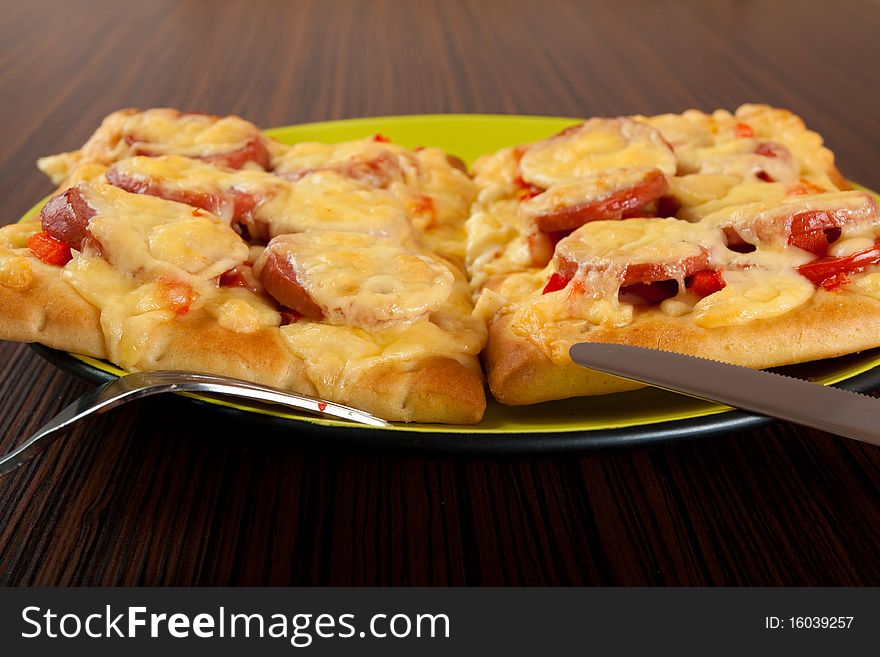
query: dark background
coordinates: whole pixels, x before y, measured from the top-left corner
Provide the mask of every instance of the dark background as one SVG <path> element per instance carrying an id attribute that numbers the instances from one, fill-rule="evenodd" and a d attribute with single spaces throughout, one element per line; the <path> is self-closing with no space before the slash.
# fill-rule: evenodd
<path id="1" fill-rule="evenodd" d="M 178 400 L 159 399 L 140 403 L 86 423 L 33 463 L 0 480 L 0 583 L 16 585 L 414 584 L 880 584 L 880 450 L 788 424 L 685 444 L 593 454 L 506 458 L 440 456 L 321 446 L 321 439 L 297 428 L 269 432 Z M 371 115 L 431 112 L 488 112 L 563 115 L 606 115 L 708 109 L 758 101 L 790 107 L 827 138 L 845 175 L 880 190 L 878 43 L 880 5 L 873 2 L 714 2 L 414 1 L 214 2 L 203 0 L 128 3 L 1 0 L 0 5 L 0 148 L 2 223 L 13 221 L 52 188 L 32 164 L 38 156 L 79 147 L 106 113 L 123 106 L 168 106 L 218 113 L 239 113 L 263 126 Z M 0 444 L 8 448 L 89 386 L 51 367 L 22 345 L 2 343 L 0 349 Z"/>

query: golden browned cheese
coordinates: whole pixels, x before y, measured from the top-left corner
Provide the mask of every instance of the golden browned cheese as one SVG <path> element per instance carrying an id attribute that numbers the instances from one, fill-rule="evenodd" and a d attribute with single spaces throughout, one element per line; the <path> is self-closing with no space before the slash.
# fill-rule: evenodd
<path id="1" fill-rule="evenodd" d="M 187 114 L 168 108 L 157 108 L 144 111 L 132 109 L 121 110 L 108 115 L 90 139 L 79 150 L 40 158 L 37 165 L 57 185 L 64 183 L 76 168 L 84 164 L 96 164 L 107 165 L 138 153 L 139 145 L 157 155 L 173 153 L 193 157 L 210 157 L 238 151 L 260 136 L 258 128 L 251 123 L 236 116 L 215 117 L 199 114 Z"/>

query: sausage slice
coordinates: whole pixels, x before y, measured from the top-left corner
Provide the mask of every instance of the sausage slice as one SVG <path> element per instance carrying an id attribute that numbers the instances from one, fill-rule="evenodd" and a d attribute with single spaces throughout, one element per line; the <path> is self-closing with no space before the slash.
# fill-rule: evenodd
<path id="1" fill-rule="evenodd" d="M 88 203 L 78 187 L 72 187 L 50 199 L 43 207 L 40 214 L 43 231 L 63 242 L 71 248 L 81 251 L 86 240 L 92 236 L 89 230 L 89 222 L 96 213 L 95 209 Z"/>
<path id="2" fill-rule="evenodd" d="M 785 243 L 797 245 L 799 239 L 816 231 L 840 229 L 850 225 L 871 224 L 880 219 L 880 207 L 872 195 L 859 191 L 845 191 L 815 195 L 798 195 L 764 203 L 753 203 L 726 208 L 707 216 L 702 223 L 719 227 L 726 232 L 729 245 L 771 243 Z"/>
<path id="3" fill-rule="evenodd" d="M 623 286 L 677 279 L 683 286 L 685 278 L 699 271 L 711 268 L 710 252 L 723 238 L 720 230 L 678 220 L 653 218 L 649 219 L 629 219 L 613 222 L 593 222 L 586 224 L 557 245 L 554 261 L 556 270 L 563 278 L 580 278 L 586 291 L 593 293 L 610 293 Z"/>
<path id="4" fill-rule="evenodd" d="M 556 185 L 575 182 L 599 172 L 611 169 L 636 168 L 655 168 L 667 175 L 674 175 L 677 166 L 675 153 L 658 130 L 644 123 L 628 118 L 593 118 L 541 142 L 526 147 L 518 164 L 519 174 L 525 182 L 546 189 Z"/>
<path id="5" fill-rule="evenodd" d="M 439 308 L 450 294 L 455 278 L 447 266 L 430 256 L 410 249 L 393 240 L 364 234 L 329 231 L 311 231 L 303 233 L 279 236 L 272 240 L 255 264 L 254 270 L 269 294 L 281 304 L 313 320 L 322 320 L 332 324 L 374 326 L 397 322 L 414 321 Z"/>
<path id="6" fill-rule="evenodd" d="M 555 186 L 522 203 L 520 210 L 525 218 L 534 222 L 538 229 L 544 232 L 572 230 L 590 221 L 619 219 L 663 195 L 667 189 L 667 179 L 660 170 L 654 168 L 605 171 L 595 174 L 580 181 Z"/>

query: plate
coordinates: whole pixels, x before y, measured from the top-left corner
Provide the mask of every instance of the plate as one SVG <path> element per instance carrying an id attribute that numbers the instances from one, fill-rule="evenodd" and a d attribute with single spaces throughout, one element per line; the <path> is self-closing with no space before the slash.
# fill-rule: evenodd
<path id="1" fill-rule="evenodd" d="M 772 420 L 653 388 L 623 393 L 550 402 L 523 407 L 506 407 L 490 399 L 483 421 L 475 425 L 395 424 L 388 428 L 368 428 L 268 407 L 186 395 L 197 402 L 210 405 L 214 410 L 253 420 L 282 430 L 299 432 L 305 429 L 324 438 L 348 443 L 391 446 L 414 446 L 445 450 L 524 452 L 583 450 L 621 446 L 673 442 L 755 428 Z M 438 146 L 471 164 L 480 154 L 549 136 L 579 120 L 574 118 L 497 115 L 422 115 L 366 118 L 306 124 L 270 129 L 266 133 L 284 142 L 313 141 L 337 142 L 381 133 L 406 146 Z M 880 387 L 880 349 L 780 369 L 788 374 L 861 392 Z M 107 362 L 34 345 L 35 351 L 53 364 L 93 382 L 108 381 L 124 372 Z M 27 219 L 38 211 L 41 202 L 21 219 Z"/>

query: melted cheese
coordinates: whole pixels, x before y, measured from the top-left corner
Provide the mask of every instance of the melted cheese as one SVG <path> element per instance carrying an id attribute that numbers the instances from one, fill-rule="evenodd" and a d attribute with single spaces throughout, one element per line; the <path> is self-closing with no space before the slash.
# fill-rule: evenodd
<path id="1" fill-rule="evenodd" d="M 165 191 L 181 197 L 215 194 L 219 191 L 228 192 L 243 192 L 261 196 L 269 196 L 289 185 L 288 181 L 283 180 L 272 174 L 261 170 L 235 170 L 176 154 L 155 157 L 139 156 L 127 158 L 116 163 L 111 167 L 119 176 L 141 182 L 159 185 Z"/>
<path id="2" fill-rule="evenodd" d="M 634 320 L 634 309 L 631 305 L 618 302 L 616 298 L 590 298 L 569 288 L 542 295 L 542 289 L 551 271 L 549 266 L 546 270 L 515 274 L 506 278 L 497 290 L 485 289 L 481 292 L 473 316 L 490 320 L 497 316 L 510 316 L 510 329 L 514 334 L 535 344 L 556 364 L 568 363 L 568 350 L 572 344 L 583 340 L 593 327 L 600 326 L 608 328 L 626 326 Z"/>
<path id="3" fill-rule="evenodd" d="M 812 283 L 794 271 L 766 271 L 757 269 L 735 272 L 727 272 L 725 276 L 727 284 L 725 288 L 700 300 L 693 308 L 693 320 L 699 326 L 706 328 L 743 324 L 757 320 L 778 317 L 807 302 L 816 293 Z"/>
<path id="4" fill-rule="evenodd" d="M 727 250 L 722 251 L 718 250 L 716 254 L 724 254 L 717 259 L 719 268 L 734 270 L 739 270 L 756 268 L 766 270 L 793 270 L 802 265 L 815 259 L 815 255 L 809 252 L 793 246 L 782 244 L 765 245 L 749 253 L 739 253 Z"/>
<path id="5" fill-rule="evenodd" d="M 721 228 L 732 228 L 747 242 L 752 244 L 765 243 L 785 243 L 791 232 L 791 224 L 794 216 L 800 213 L 812 211 L 845 212 L 851 223 L 872 226 L 877 221 L 878 209 L 876 201 L 867 193 L 856 191 L 847 191 L 822 194 L 788 197 L 767 202 L 751 203 L 729 207 L 709 215 L 702 220 L 701 224 Z"/>
<path id="6" fill-rule="evenodd" d="M 593 327 L 598 326 L 609 328 L 626 326 L 632 322 L 635 309 L 629 304 L 619 302 L 616 297 L 591 298 L 570 288 L 542 295 L 541 289 L 549 272 L 545 271 L 519 274 L 509 277 L 502 285 L 494 302 L 499 305 L 499 314 L 511 314 L 510 329 L 514 334 L 535 344 L 555 363 L 563 364 L 569 361 L 568 350 L 572 344 L 583 340 Z M 510 303 L 515 298 L 518 303 Z"/>
<path id="7" fill-rule="evenodd" d="M 133 109 L 120 110 L 107 116 L 101 125 L 80 150 L 38 159 L 38 167 L 58 185 L 65 181 L 79 165 L 91 163 L 107 165 L 130 156 L 137 147 L 154 155 L 173 153 L 194 157 L 202 157 L 229 153 L 241 149 L 249 142 L 259 137 L 260 132 L 253 124 L 235 116 L 218 117 L 195 114 L 183 114 L 174 109 L 158 108 L 141 112 Z"/>
<path id="8" fill-rule="evenodd" d="M 479 290 L 491 277 L 516 271 L 521 271 L 529 267 L 532 259 L 529 252 L 526 236 L 518 228 L 516 222 L 517 207 L 515 201 L 495 202 L 489 210 L 475 211 L 465 223 L 467 237 L 466 248 L 466 261 L 474 288 Z"/>
<path id="9" fill-rule="evenodd" d="M 411 234 L 410 224 L 405 206 L 388 191 L 374 188 L 351 178 L 332 172 L 320 172 L 304 177 L 264 203 L 260 209 L 261 216 L 269 217 L 270 237 L 309 230 L 327 230 L 364 233 L 403 240 Z"/>
<path id="10" fill-rule="evenodd" d="M 651 117 L 637 116 L 633 118 L 647 124 L 660 131 L 664 138 L 674 149 L 678 153 L 685 149 L 711 146 L 714 142 L 715 136 L 719 131 L 719 122 L 729 118 L 730 114 L 722 111 L 718 116 L 706 114 L 697 110 L 688 110 L 680 114 L 664 114 Z"/>
<path id="11" fill-rule="evenodd" d="M 275 161 L 275 173 L 280 176 L 297 177 L 309 177 L 318 173 L 332 173 L 356 179 L 367 185 L 386 188 L 407 210 L 418 234 L 432 250 L 460 259 L 464 257 L 462 246 L 464 238 L 462 220 L 467 214 L 477 192 L 476 186 L 465 173 L 452 166 L 444 152 L 437 148 L 422 148 L 414 152 L 395 144 L 365 139 L 336 144 L 300 143 L 293 146 L 281 157 Z"/>
<path id="12" fill-rule="evenodd" d="M 852 275 L 849 277 L 851 282 L 847 290 L 857 293 L 876 299 L 880 300 L 880 273 L 875 272 Z"/>
<path id="13" fill-rule="evenodd" d="M 669 316 L 676 317 L 681 317 L 691 313 L 698 298 L 693 295 L 686 292 L 679 294 L 671 298 L 663 300 L 659 305 L 660 311 Z"/>
<path id="14" fill-rule="evenodd" d="M 431 251 L 463 264 L 466 256 L 465 249 L 466 236 L 463 219 L 467 217 L 478 190 L 476 185 L 467 174 L 450 165 L 445 153 L 440 148 L 423 148 L 416 153 L 417 166 L 413 176 L 405 169 L 409 183 L 406 188 L 396 184 L 391 186 L 390 191 L 403 201 L 411 211 L 413 225 L 422 244 Z"/>
<path id="15" fill-rule="evenodd" d="M 235 171 L 177 155 L 129 158 L 114 164 L 115 173 L 125 178 L 160 187 L 163 195 L 183 199 L 208 196 L 216 200 L 218 215 L 228 222 L 232 219 L 237 194 L 251 195 L 258 205 L 250 212 L 255 223 L 248 228 L 267 239 L 278 235 L 315 229 L 362 232 L 405 240 L 413 233 L 424 246 L 447 257 L 464 260 L 464 238 L 463 221 L 476 194 L 476 186 L 464 173 L 449 165 L 444 153 L 437 148 L 423 149 L 414 154 L 403 148 L 362 140 L 335 145 L 297 144 L 284 157 L 288 167 L 315 167 L 311 173 L 293 181 L 260 170 Z M 364 157 L 393 151 L 401 178 L 391 183 L 386 190 L 375 187 L 368 181 L 349 176 L 342 167 L 338 170 L 320 168 L 345 162 L 359 154 Z"/>
<path id="16" fill-rule="evenodd" d="M 722 193 L 721 187 L 705 180 L 713 177 L 697 175 L 670 179 L 670 189 L 674 197 L 683 203 L 683 207 L 677 212 L 677 216 L 688 221 L 698 221 L 717 212 L 747 204 L 764 203 L 773 206 L 786 198 L 787 194 L 786 186 L 780 183 L 754 182 L 738 182 Z M 698 192 L 686 189 L 687 183 L 682 184 L 687 178 L 693 182 L 693 186 L 699 188 Z M 710 196 L 717 191 L 721 193 L 716 198 Z M 735 177 L 724 177 L 729 180 L 738 181 Z"/>
<path id="17" fill-rule="evenodd" d="M 844 257 L 865 250 L 870 249 L 874 247 L 875 241 L 872 237 L 853 237 L 846 239 L 841 239 L 830 245 L 828 252 L 828 256 L 839 257 Z"/>
<path id="18" fill-rule="evenodd" d="M 802 120 L 790 112 L 761 105 L 743 105 L 733 114 L 725 110 L 718 110 L 709 115 L 693 109 L 678 115 L 667 114 L 654 117 L 633 117 L 658 129 L 674 148 L 677 156 L 679 174 L 708 173 L 720 173 L 734 175 L 747 182 L 760 172 L 767 174 L 775 181 L 786 182 L 802 179 L 828 191 L 839 189 L 832 175 L 834 171 L 834 158 L 817 133 L 807 130 Z M 756 157 L 755 149 L 762 143 L 780 144 L 791 154 L 791 158 Z"/>
<path id="19" fill-rule="evenodd" d="M 369 138 L 332 144 L 316 142 L 301 142 L 292 146 L 273 162 L 275 172 L 280 175 L 294 174 L 295 175 L 336 166 L 342 167 L 356 163 L 363 163 L 380 160 L 384 158 L 392 158 L 395 166 L 398 170 L 403 168 L 405 160 L 409 160 L 414 156 L 409 150 L 397 145 L 385 142 L 379 142 Z M 399 171 L 399 175 L 403 176 L 403 172 Z"/>
<path id="20" fill-rule="evenodd" d="M 82 164 L 78 164 L 71 172 L 64 182 L 65 187 L 78 185 L 80 183 L 86 183 L 105 182 L 105 175 L 108 169 L 106 164 L 91 162 L 87 162 Z"/>
<path id="21" fill-rule="evenodd" d="M 695 222 L 725 209 L 757 203 L 775 206 L 795 194 L 823 189 L 836 190 L 836 184 L 830 177 L 833 171 L 833 155 L 822 146 L 821 137 L 805 129 L 802 121 L 790 113 L 761 106 L 744 106 L 735 114 L 722 110 L 708 114 L 695 110 L 652 117 L 632 117 L 623 123 L 644 125 L 658 131 L 673 148 L 675 165 L 667 170 L 669 187 L 666 195 L 675 201 L 675 217 Z M 582 138 L 582 146 L 589 154 L 590 144 L 589 130 L 572 130 L 525 148 L 507 148 L 480 158 L 474 165 L 475 179 L 481 190 L 467 225 L 468 238 L 467 263 L 476 290 L 499 276 L 508 275 L 547 261 L 530 255 L 529 244 L 535 242 L 534 207 L 542 202 L 540 197 L 523 202 L 517 177 L 524 166 L 527 171 L 531 161 L 545 159 L 559 170 L 557 178 L 547 179 L 544 184 L 568 177 L 573 185 L 594 173 L 590 158 L 583 159 L 572 144 Z M 593 148 L 603 157 L 625 142 L 620 135 L 614 136 L 614 120 L 596 120 L 587 123 L 597 126 Z M 784 147 L 778 162 L 766 156 L 757 156 L 754 151 L 763 143 L 775 143 Z M 765 182 L 756 178 L 755 173 L 771 173 L 793 183 Z M 597 160 L 598 167 L 613 165 Z"/>
<path id="22" fill-rule="evenodd" d="M 14 290 L 23 291 L 28 289 L 34 283 L 34 276 L 30 260 L 24 256 L 13 256 L 0 259 L 0 285 Z"/>
<path id="23" fill-rule="evenodd" d="M 131 321 L 139 306 L 144 307 L 144 295 L 138 293 L 137 284 L 129 277 L 122 275 L 107 262 L 99 257 L 80 254 L 64 267 L 63 275 L 87 301 L 101 310 L 101 324 L 109 357 L 114 362 L 127 369 L 134 368 L 137 363 L 139 348 L 146 344 L 153 329 L 160 324 L 173 318 L 174 314 L 170 309 L 162 310 L 157 309 L 149 310 L 136 322 Z M 146 291 L 153 292 L 153 285 Z"/>
<path id="24" fill-rule="evenodd" d="M 700 206 L 725 197 L 741 182 L 736 176 L 711 174 L 691 174 L 679 176 L 672 176 L 668 178 L 668 195 L 685 207 Z"/>
<path id="25" fill-rule="evenodd" d="M 746 104 L 737 109 L 735 116 L 736 122 L 744 122 L 752 128 L 758 138 L 783 144 L 788 148 L 798 166 L 798 176 L 824 189 L 837 190 L 837 182 L 832 176 L 834 169 L 834 157 L 830 150 L 824 147 L 822 137 L 817 133 L 807 129 L 802 119 L 788 110 L 773 108 L 763 105 Z"/>
<path id="26" fill-rule="evenodd" d="M 517 150 L 512 147 L 508 147 L 491 154 L 484 155 L 477 159 L 473 166 L 474 180 L 479 188 L 477 200 L 482 208 L 491 203 L 514 195 L 517 189 L 515 182 L 518 172 L 518 163 Z"/>
<path id="27" fill-rule="evenodd" d="M 99 249 L 88 248 L 82 253 L 74 252 L 74 258 L 63 268 L 63 275 L 85 299 L 101 310 L 101 321 L 109 357 L 125 369 L 135 369 L 143 349 L 149 345 L 154 331 L 162 324 L 172 320 L 185 308 L 177 306 L 181 289 L 187 296 L 186 311 L 197 311 L 216 291 L 216 278 L 222 273 L 244 262 L 248 255 L 248 248 L 237 235 L 217 218 L 202 212 L 195 214 L 189 206 L 152 197 L 129 194 L 110 185 L 80 186 L 80 191 L 96 212 L 88 227 L 99 245 Z"/>
<path id="28" fill-rule="evenodd" d="M 42 228 L 38 221 L 30 221 L 26 222 L 16 223 L 0 227 L 0 248 L 11 249 L 20 249 L 27 248 L 28 240 L 35 234 L 41 232 Z"/>
<path id="29" fill-rule="evenodd" d="M 625 326 L 632 322 L 633 314 L 633 307 L 626 304 L 620 304 L 612 300 L 592 300 L 576 305 L 580 312 L 578 316 L 566 313 L 563 306 L 551 300 L 543 299 L 530 304 L 515 314 L 510 328 L 514 334 L 537 345 L 549 359 L 558 365 L 563 365 L 571 361 L 567 353 L 573 344 L 585 340 L 594 326 L 602 326 L 608 328 Z"/>
<path id="30" fill-rule="evenodd" d="M 232 152 L 241 148 L 259 136 L 259 130 L 251 123 L 236 116 L 217 117 L 198 114 L 181 114 L 175 110 L 163 109 L 154 109 L 134 114 L 126 118 L 121 127 L 122 134 L 137 142 L 146 142 L 151 151 L 158 154 L 173 153 L 195 156 L 207 156 Z"/>
<path id="31" fill-rule="evenodd" d="M 157 182 L 166 193 L 183 198 L 192 195 L 211 195 L 241 193 L 252 195 L 259 203 L 252 213 L 256 221 L 264 226 L 268 237 L 317 229 L 360 232 L 406 239 L 411 233 L 406 209 L 400 201 L 387 191 L 373 188 L 364 183 L 334 172 L 315 173 L 295 182 L 284 180 L 275 175 L 258 170 L 234 171 L 188 158 L 173 155 L 164 157 L 135 157 L 117 163 L 114 168 L 119 174 L 137 180 Z M 227 222 L 232 218 L 233 204 L 231 200 L 220 208 L 220 214 Z"/>
<path id="32" fill-rule="evenodd" d="M 521 203 L 519 210 L 525 221 L 532 222 L 539 217 L 553 214 L 578 205 L 602 200 L 615 192 L 637 188 L 654 169 L 641 167 L 614 169 L 589 174 L 576 181 L 552 186 L 544 192 Z"/>
<path id="33" fill-rule="evenodd" d="M 328 323 L 368 326 L 393 322 L 417 320 L 440 308 L 452 291 L 454 276 L 450 268 L 428 255 L 411 250 L 392 240 L 374 238 L 367 235 L 318 231 L 310 233 L 280 236 L 271 242 L 266 251 L 283 257 L 289 262 L 298 282 L 315 303 L 322 308 Z M 266 260 L 266 254 L 255 264 L 255 272 L 259 275 Z"/>
<path id="34" fill-rule="evenodd" d="M 630 219 L 618 221 L 597 221 L 587 223 L 557 244 L 556 254 L 559 260 L 575 264 L 578 269 L 576 276 L 585 282 L 584 286 L 588 294 L 608 297 L 616 295 L 627 268 L 633 265 L 662 266 L 666 274 L 665 279 L 677 279 L 683 289 L 685 272 L 688 268 L 688 262 L 718 249 L 722 242 L 721 230 L 698 224 L 691 224 L 675 219 Z"/>
<path id="35" fill-rule="evenodd" d="M 168 290 L 163 280 L 138 281 L 121 273 L 102 258 L 86 254 L 78 254 L 64 267 L 63 275 L 85 299 L 101 310 L 101 322 L 110 359 L 126 369 L 137 369 L 143 350 L 148 347 L 156 330 L 164 324 L 176 319 L 178 315 L 169 305 Z M 252 333 L 264 327 L 279 326 L 281 322 L 280 314 L 270 302 L 244 288 L 219 288 L 207 282 L 199 287 L 199 293 L 188 312 L 197 313 L 202 310 L 212 315 L 223 328 L 240 333 Z"/>
<path id="36" fill-rule="evenodd" d="M 585 176 L 610 169 L 640 167 L 659 168 L 663 173 L 671 175 L 677 170 L 675 156 L 658 131 L 642 123 L 623 118 L 619 119 L 590 119 L 582 125 L 539 143 L 531 145 L 523 155 L 519 163 L 519 169 L 524 180 L 545 188 L 558 184 L 576 182 Z"/>
<path id="37" fill-rule="evenodd" d="M 281 325 L 281 316 L 274 304 L 246 289 L 239 287 L 217 289 L 206 302 L 204 307 L 209 314 L 216 318 L 220 326 L 233 332 L 247 334 L 254 333 L 264 327 L 271 326 L 277 327 Z"/>
<path id="38" fill-rule="evenodd" d="M 153 280 L 166 277 L 196 286 L 244 262 L 248 256 L 248 248 L 238 235 L 214 216 L 203 212 L 194 213 L 190 206 L 153 197 L 127 193 L 110 185 L 96 184 L 81 187 L 80 191 L 96 212 L 89 224 L 89 230 L 100 245 L 102 255 L 121 272 L 141 280 Z"/>
<path id="39" fill-rule="evenodd" d="M 315 386 L 320 396 L 336 399 L 346 399 L 348 392 L 364 373 L 378 366 L 390 363 L 417 363 L 430 356 L 441 356 L 455 359 L 471 370 L 477 365 L 474 358 L 485 345 L 487 334 L 484 322 L 469 315 L 470 307 L 466 284 L 460 280 L 444 304 L 436 311 L 413 323 L 395 323 L 368 331 L 361 327 L 301 321 L 280 328 L 281 334 L 291 352 L 305 362 L 307 376 Z"/>
<path id="40" fill-rule="evenodd" d="M 477 299 L 472 315 L 487 324 L 492 320 L 494 316 L 500 312 L 507 302 L 506 298 L 494 290 L 487 288 L 482 290 Z"/>
<path id="41" fill-rule="evenodd" d="M 789 156 L 768 156 L 757 153 L 758 143 L 753 139 L 734 138 L 724 141 L 719 141 L 709 147 L 689 149 L 679 154 L 679 171 L 685 173 L 695 173 L 733 176 L 741 180 L 755 180 L 759 174 L 768 176 L 771 180 L 786 183 L 793 182 L 799 178 L 799 168 L 796 161 Z"/>

